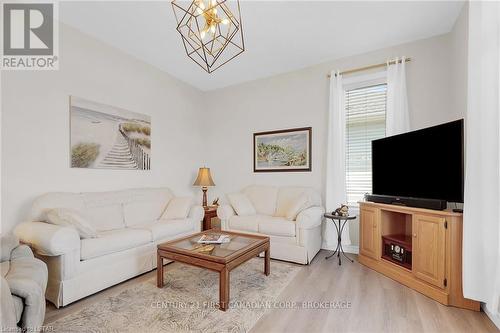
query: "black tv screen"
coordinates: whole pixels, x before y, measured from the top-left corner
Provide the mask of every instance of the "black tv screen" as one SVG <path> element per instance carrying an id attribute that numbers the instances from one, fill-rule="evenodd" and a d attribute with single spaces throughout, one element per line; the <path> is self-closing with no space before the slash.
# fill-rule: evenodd
<path id="1" fill-rule="evenodd" d="M 463 202 L 464 175 L 464 147 L 463 149 L 464 125 L 463 119 L 423 129 L 372 141 L 372 192 L 377 195 L 445 200 L 451 202 Z"/>

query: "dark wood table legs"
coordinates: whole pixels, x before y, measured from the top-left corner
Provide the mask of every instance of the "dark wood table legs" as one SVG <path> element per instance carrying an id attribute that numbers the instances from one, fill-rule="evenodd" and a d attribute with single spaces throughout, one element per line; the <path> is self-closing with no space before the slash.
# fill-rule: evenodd
<path id="1" fill-rule="evenodd" d="M 227 310 L 229 306 L 230 288 L 230 274 L 229 270 L 225 267 L 219 274 L 220 277 L 219 282 L 219 306 L 220 310 L 225 311 Z"/>
<path id="2" fill-rule="evenodd" d="M 158 288 L 162 288 L 163 286 L 163 258 L 159 255 L 161 254 L 157 254 L 157 286 Z"/>
<path id="3" fill-rule="evenodd" d="M 270 251 L 269 246 L 265 252 L 264 265 L 264 274 L 267 276 L 271 275 L 270 274 Z"/>

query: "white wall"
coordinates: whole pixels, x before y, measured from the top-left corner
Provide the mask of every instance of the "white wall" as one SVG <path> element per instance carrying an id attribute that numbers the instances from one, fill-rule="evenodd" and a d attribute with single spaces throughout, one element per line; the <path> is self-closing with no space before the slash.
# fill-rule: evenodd
<path id="1" fill-rule="evenodd" d="M 451 101 L 455 112 L 465 117 L 467 107 L 468 59 L 468 14 L 469 2 L 466 2 L 463 7 L 458 17 L 450 34 L 451 44 L 451 53 L 450 57 L 451 71 L 451 82 L 452 96 Z"/>
<path id="2" fill-rule="evenodd" d="M 333 68 L 341 70 L 380 62 L 401 55 L 412 57 L 412 62 L 408 64 L 408 88 L 412 127 L 416 129 L 463 117 L 465 109 L 467 42 L 467 15 L 462 12 L 452 32 L 448 34 L 325 63 L 293 72 L 204 93 L 182 83 L 157 69 L 64 25 L 61 26 L 61 64 L 59 72 L 4 72 L 1 79 L 3 100 L 2 131 L 2 228 L 4 232 L 26 218 L 33 198 L 42 193 L 50 191 L 99 191 L 141 186 L 169 186 L 179 193 L 194 193 L 198 199 L 199 192 L 190 186 L 200 165 L 210 166 L 217 186 L 209 191 L 210 199 L 253 183 L 284 185 L 311 185 L 324 194 L 324 182 L 328 80 L 326 76 Z M 68 95 L 73 95 L 152 116 L 153 155 L 151 172 L 75 169 L 70 168 Z M 253 174 L 252 163 L 252 136 L 254 132 L 304 126 L 313 126 L 313 172 Z M 355 245 L 358 240 L 357 221 L 351 225 L 351 237 Z"/>
<path id="3" fill-rule="evenodd" d="M 165 73 L 62 24 L 60 34 L 60 71 L 2 72 L 2 138 L 2 232 L 8 232 L 17 223 L 27 218 L 32 200 L 38 195 L 50 191 L 101 191 L 132 187 L 167 186 L 179 193 L 195 193 L 201 202 L 201 195 L 191 186 L 199 166 L 203 165 L 202 131 L 199 113 L 201 95 L 199 91 L 178 81 Z M 69 95 L 76 96 L 150 115 L 152 120 L 152 171 L 70 169 L 69 124 Z"/>
<path id="4" fill-rule="evenodd" d="M 210 115 L 207 120 L 209 163 L 217 186 L 211 190 L 211 197 L 220 196 L 227 192 L 236 191 L 249 184 L 304 185 L 313 186 L 324 194 L 326 127 L 328 104 L 328 83 L 327 74 L 333 69 L 348 69 L 386 61 L 386 59 L 404 55 L 413 58 L 407 67 L 407 82 L 412 129 L 417 129 L 463 117 L 463 111 L 456 108 L 451 104 L 452 92 L 450 85 L 451 74 L 450 57 L 450 34 L 439 36 L 326 63 L 285 74 L 205 93 L 205 97 L 210 107 Z M 274 173 L 253 173 L 252 136 L 254 132 L 307 126 L 313 126 L 313 155 L 312 172 Z M 354 244 L 358 244 L 358 225 L 355 221 L 351 226 L 351 238 Z"/>

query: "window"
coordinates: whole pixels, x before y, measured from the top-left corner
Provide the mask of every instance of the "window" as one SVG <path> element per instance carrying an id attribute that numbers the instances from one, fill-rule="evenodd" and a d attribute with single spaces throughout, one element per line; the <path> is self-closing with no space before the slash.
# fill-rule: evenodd
<path id="1" fill-rule="evenodd" d="M 385 137 L 386 101 L 387 84 L 384 83 L 372 84 L 361 86 L 346 86 L 345 91 L 346 125 L 346 178 L 347 200 L 349 205 L 357 206 L 357 202 L 363 199 L 365 193 L 371 193 L 372 189 L 371 158 L 371 141 L 377 139 Z"/>

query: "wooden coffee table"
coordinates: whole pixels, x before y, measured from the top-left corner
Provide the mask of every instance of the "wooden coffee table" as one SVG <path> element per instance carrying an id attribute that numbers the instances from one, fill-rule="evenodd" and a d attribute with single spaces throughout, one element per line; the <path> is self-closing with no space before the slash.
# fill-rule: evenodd
<path id="1" fill-rule="evenodd" d="M 228 308 L 229 304 L 230 284 L 230 271 L 250 259 L 255 257 L 265 251 L 264 270 L 264 275 L 270 275 L 270 242 L 269 237 L 250 234 L 222 231 L 207 230 L 193 235 L 164 243 L 158 245 L 157 252 L 157 287 L 162 288 L 164 284 L 163 281 L 163 259 L 167 259 L 219 272 L 219 308 L 224 311 Z M 214 244 L 213 249 L 208 252 L 201 252 L 200 246 L 197 242 L 203 234 L 213 234 L 213 233 L 229 235 L 231 239 L 230 243 L 218 244 Z"/>

